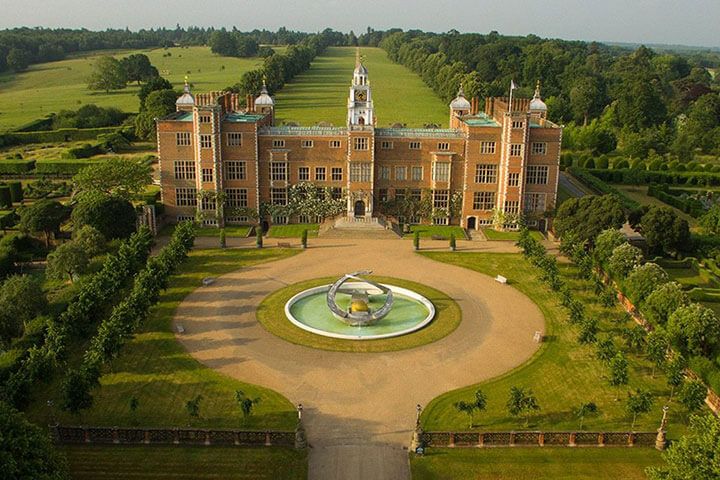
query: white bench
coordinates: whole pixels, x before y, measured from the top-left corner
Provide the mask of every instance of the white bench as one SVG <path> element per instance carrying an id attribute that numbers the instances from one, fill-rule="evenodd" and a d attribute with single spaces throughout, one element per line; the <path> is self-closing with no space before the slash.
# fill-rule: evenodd
<path id="1" fill-rule="evenodd" d="M 176 326 L 176 330 L 178 334 L 182 334 L 185 333 L 185 330 L 183 326 L 179 324 L 177 325 Z"/>
<path id="2" fill-rule="evenodd" d="M 202 283 L 203 286 L 208 286 L 214 283 L 215 279 L 216 278 L 210 277 L 205 277 L 207 278 L 203 278 Z"/>
<path id="3" fill-rule="evenodd" d="M 537 343 L 541 343 L 544 339 L 544 337 L 541 331 L 536 331 L 534 335 L 533 340 Z"/>
<path id="4" fill-rule="evenodd" d="M 507 284 L 508 281 L 507 278 L 501 275 L 497 275 L 495 278 L 495 281 L 502 284 Z"/>

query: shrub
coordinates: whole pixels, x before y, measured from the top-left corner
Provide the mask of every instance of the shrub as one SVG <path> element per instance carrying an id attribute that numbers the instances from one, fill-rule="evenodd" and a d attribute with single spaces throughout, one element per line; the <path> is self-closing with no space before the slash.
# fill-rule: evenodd
<path id="1" fill-rule="evenodd" d="M 7 184 L 10 189 L 11 198 L 12 202 L 17 203 L 21 202 L 23 199 L 23 193 L 22 184 L 20 181 L 15 180 L 7 182 Z"/>
<path id="2" fill-rule="evenodd" d="M 613 164 L 613 169 L 625 169 L 629 168 L 629 164 L 627 160 L 622 158 L 618 158 Z"/>
<path id="3" fill-rule="evenodd" d="M 11 194 L 10 187 L 4 184 L 0 184 L 0 208 L 4 209 L 8 209 L 12 208 L 12 199 Z"/>
<path id="4" fill-rule="evenodd" d="M 49 175 L 74 175 L 84 168 L 85 168 L 97 162 L 83 161 L 39 161 L 35 163 L 35 173 L 42 175 L 44 174 Z"/>
<path id="5" fill-rule="evenodd" d="M 609 165 L 609 162 L 607 156 L 603 155 L 602 155 L 595 160 L 595 164 L 594 168 L 603 169 L 608 169 Z"/>
<path id="6" fill-rule="evenodd" d="M 20 175 L 25 174 L 31 171 L 35 168 L 35 160 L 2 160 L 0 163 L 0 175 Z"/>
<path id="7" fill-rule="evenodd" d="M 92 145 L 87 143 L 80 146 L 67 149 L 61 156 L 62 158 L 69 159 L 76 159 L 89 158 L 95 155 L 102 153 L 102 149 L 97 145 Z"/>

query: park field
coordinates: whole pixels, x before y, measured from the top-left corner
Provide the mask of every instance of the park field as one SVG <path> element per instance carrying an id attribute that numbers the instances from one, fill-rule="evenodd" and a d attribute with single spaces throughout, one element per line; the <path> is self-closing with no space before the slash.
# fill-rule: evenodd
<path id="1" fill-rule="evenodd" d="M 94 104 L 105 107 L 115 107 L 128 112 L 137 112 L 139 105 L 137 86 L 130 85 L 125 89 L 108 93 L 87 90 L 87 80 L 91 73 L 94 61 L 100 56 L 111 54 L 119 59 L 138 52 L 147 55 L 163 77 L 167 79 L 179 90 L 187 74 L 195 92 L 203 92 L 223 89 L 238 82 L 242 74 L 261 65 L 262 58 L 249 58 L 245 59 L 217 56 L 207 47 L 198 46 L 163 49 L 110 51 L 96 52 L 60 61 L 33 65 L 27 71 L 17 74 L 0 74 L 0 131 L 7 130 L 64 109 L 76 109 L 85 104 Z M 282 47 L 272 47 L 282 52 Z"/>
<path id="2" fill-rule="evenodd" d="M 276 94 L 276 123 L 293 122 L 303 125 L 313 125 L 319 122 L 328 122 L 338 126 L 346 125 L 347 99 L 355 63 L 355 47 L 330 47 L 312 63 L 311 68 L 288 83 Z M 378 126 L 386 127 L 396 123 L 406 123 L 408 127 L 420 127 L 433 122 L 445 128 L 448 121 L 448 108 L 417 75 L 403 66 L 391 61 L 383 49 L 378 48 L 362 47 L 363 64 L 368 68 Z"/>

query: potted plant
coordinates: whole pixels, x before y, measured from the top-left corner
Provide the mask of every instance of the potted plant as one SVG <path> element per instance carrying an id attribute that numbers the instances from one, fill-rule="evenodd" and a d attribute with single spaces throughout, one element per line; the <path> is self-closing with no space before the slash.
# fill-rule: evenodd
<path id="1" fill-rule="evenodd" d="M 449 246 L 451 251 L 456 251 L 456 238 L 454 233 L 451 233 L 450 236 L 449 242 Z"/>
<path id="2" fill-rule="evenodd" d="M 262 228 L 259 224 L 256 228 L 256 248 L 262 248 L 263 246 L 263 233 Z"/>
<path id="3" fill-rule="evenodd" d="M 413 242 L 414 248 L 416 251 L 420 249 L 420 233 L 419 231 L 415 231 L 414 234 Z"/>
<path id="4" fill-rule="evenodd" d="M 305 228 L 302 232 L 301 237 L 301 244 L 303 249 L 306 249 L 307 247 L 308 234 L 308 230 L 306 229 Z"/>
<path id="5" fill-rule="evenodd" d="M 221 228 L 219 234 L 219 238 L 220 248 L 222 249 L 226 248 L 226 236 L 225 229 L 223 228 Z"/>

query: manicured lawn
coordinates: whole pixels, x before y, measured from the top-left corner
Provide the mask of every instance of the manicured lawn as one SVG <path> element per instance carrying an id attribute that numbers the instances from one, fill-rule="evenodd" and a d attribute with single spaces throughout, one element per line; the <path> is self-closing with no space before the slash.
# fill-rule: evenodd
<path id="1" fill-rule="evenodd" d="M 412 480 L 482 479 L 487 480 L 583 480 L 608 479 L 641 480 L 647 479 L 644 473 L 646 467 L 662 464 L 660 452 L 650 448 L 624 448 L 620 447 L 594 448 L 543 448 L 430 449 L 427 455 L 420 457 L 411 456 Z"/>
<path id="2" fill-rule="evenodd" d="M 450 226 L 442 225 L 411 225 L 410 228 L 411 233 L 404 234 L 403 238 L 414 238 L 414 232 L 419 231 L 421 239 L 425 238 L 429 239 L 435 236 L 443 237 L 443 239 L 449 239 L 451 234 L 455 234 L 456 240 L 461 240 L 465 239 L 465 232 L 461 227 L 449 225 Z"/>
<path id="3" fill-rule="evenodd" d="M 221 275 L 244 267 L 293 255 L 298 251 L 275 249 L 213 249 L 209 250 L 195 250 L 183 264 L 178 274 L 172 277 L 169 287 L 163 294 L 139 332 L 123 349 L 121 354 L 106 370 L 100 380 L 102 387 L 93 391 L 95 405 L 80 416 L 74 416 L 57 408 L 50 412 L 45 402 L 52 400 L 57 407 L 62 404 L 59 385 L 64 376 L 56 375 L 55 381 L 48 386 L 42 385 L 30 396 L 36 400 L 27 412 L 35 420 L 44 424 L 52 413 L 63 424 L 167 426 L 185 426 L 190 422 L 184 403 L 198 395 L 202 395 L 200 418 L 192 422 L 192 426 L 269 429 L 292 429 L 296 423 L 294 406 L 280 394 L 265 388 L 240 382 L 220 374 L 196 361 L 176 340 L 170 324 L 175 310 L 184 297 L 200 286 L 204 277 Z M 241 412 L 234 398 L 234 391 L 241 389 L 250 397 L 259 397 L 261 400 L 247 423 L 243 423 Z M 139 405 L 135 413 L 131 412 L 129 404 L 132 397 L 138 398 Z"/>
<path id="4" fill-rule="evenodd" d="M 517 241 L 519 238 L 519 232 L 513 231 L 499 231 L 489 228 L 484 228 L 482 231 L 488 240 L 495 241 Z M 535 238 L 542 241 L 544 238 L 540 232 L 536 230 L 530 230 L 530 235 Z"/>
<path id="5" fill-rule="evenodd" d="M 245 226 L 230 225 L 225 227 L 226 237 L 247 237 L 251 227 Z M 196 235 L 199 237 L 220 237 L 220 229 L 212 227 L 202 227 L 198 226 L 196 229 Z M 174 224 L 169 225 L 166 225 L 160 230 L 159 235 L 164 236 L 171 236 L 175 228 Z"/>
<path id="6" fill-rule="evenodd" d="M 427 286 L 410 281 L 387 277 L 374 276 L 373 280 L 411 289 L 428 298 L 436 308 L 436 315 L 433 321 L 421 330 L 395 338 L 358 341 L 338 339 L 321 336 L 298 328 L 288 321 L 284 312 L 285 303 L 294 295 L 308 288 L 333 283 L 338 277 L 319 278 L 290 285 L 272 293 L 262 301 L 257 310 L 258 321 L 270 332 L 292 343 L 320 349 L 347 352 L 380 352 L 402 350 L 433 342 L 446 336 L 456 329 L 461 320 L 461 311 L 456 302 L 443 293 Z"/>
<path id="7" fill-rule="evenodd" d="M 318 224 L 288 224 L 286 225 L 272 225 L 267 233 L 267 237 L 272 238 L 301 238 L 303 230 L 308 230 L 308 238 L 317 238 L 319 226 Z"/>
<path id="8" fill-rule="evenodd" d="M 276 94 L 276 123 L 295 122 L 301 125 L 313 125 L 319 122 L 329 122 L 337 126 L 345 126 L 347 111 L 346 103 L 355 63 L 355 47 L 330 47 L 324 54 L 316 58 L 309 70 L 299 75 Z M 420 127 L 428 123 L 435 123 L 446 129 L 448 121 L 448 108 L 416 74 L 403 66 L 390 61 L 381 48 L 361 47 L 361 53 L 364 57 L 364 64 L 368 69 L 378 127 L 386 127 L 397 122 L 406 123 L 408 127 Z"/>
<path id="9" fill-rule="evenodd" d="M 533 268 L 518 254 L 458 253 L 422 253 L 432 259 L 472 269 L 491 276 L 503 275 L 509 279 L 510 288 L 516 288 L 526 295 L 538 305 L 546 319 L 546 339 L 538 353 L 523 365 L 497 378 L 443 394 L 428 404 L 421 416 L 425 430 L 468 430 L 468 416 L 454 409 L 454 403 L 472 398 L 476 389 L 481 388 L 488 398 L 487 410 L 475 415 L 475 429 L 490 430 L 524 429 L 571 430 L 579 428 L 579 420 L 573 412 L 581 403 L 594 402 L 598 408 L 599 414 L 585 417 L 584 429 L 628 430 L 632 419 L 625 412 L 627 392 L 638 387 L 651 391 L 655 398 L 651 412 L 638 418 L 635 431 L 655 431 L 662 415 L 661 408 L 667 401 L 670 391 L 663 374 L 659 373 L 651 377 L 652 366 L 644 356 L 626 353 L 630 383 L 627 387 L 615 388 L 608 386 L 608 368 L 596 358 L 594 346 L 580 345 L 577 340 L 577 329 L 569 325 L 567 312 L 561 307 L 558 297 L 539 281 Z M 560 264 L 561 274 L 577 298 L 585 304 L 587 315 L 598 319 L 601 332 L 613 332 L 617 346 L 627 351 L 619 334 L 620 328 L 632 325 L 618 306 L 608 309 L 601 306 L 589 282 L 577 279 L 575 267 L 565 264 Z M 524 427 L 524 421 L 510 416 L 505 406 L 511 386 L 531 387 L 542 410 L 531 416 L 529 427 Z M 674 400 L 670 405 L 669 434 L 676 436 L 684 431 L 685 409 Z"/>
<path id="10" fill-rule="evenodd" d="M 622 185 L 618 184 L 611 185 L 642 205 L 667 207 L 672 209 L 680 217 L 688 221 L 691 228 L 698 226 L 698 221 L 694 218 L 686 213 L 669 205 L 654 197 L 647 196 L 647 186 Z"/>
<path id="11" fill-rule="evenodd" d="M 218 56 L 211 53 L 209 47 L 197 47 L 143 50 L 131 50 L 95 52 L 56 62 L 33 65 L 25 73 L 0 75 L 0 131 L 12 128 L 64 109 L 76 109 L 85 104 L 95 104 L 105 107 L 115 107 L 128 112 L 137 112 L 139 105 L 137 95 L 139 88 L 133 85 L 115 92 L 94 92 L 87 89 L 87 79 L 92 71 L 94 60 L 99 56 L 112 54 L 119 58 L 135 53 L 142 53 L 148 56 L 152 64 L 157 67 L 161 75 L 180 89 L 187 74 L 195 92 L 206 92 L 225 88 L 238 82 L 241 74 L 262 64 L 262 58 L 244 59 Z"/>
<path id="12" fill-rule="evenodd" d="M 287 448 L 254 448 L 186 446 L 64 446 L 59 449 L 67 456 L 69 469 L 74 480 L 102 480 L 138 478 L 156 480 L 186 478 L 191 479 L 264 480 L 303 480 L 307 478 L 307 457 L 305 452 Z"/>

